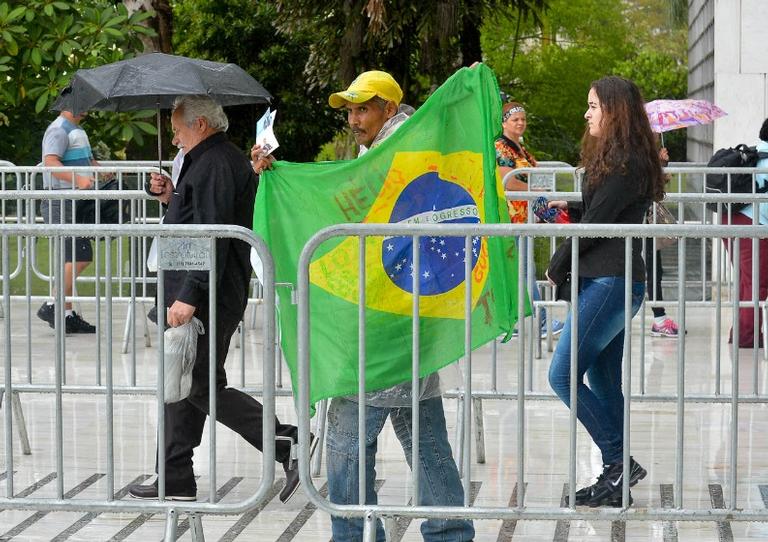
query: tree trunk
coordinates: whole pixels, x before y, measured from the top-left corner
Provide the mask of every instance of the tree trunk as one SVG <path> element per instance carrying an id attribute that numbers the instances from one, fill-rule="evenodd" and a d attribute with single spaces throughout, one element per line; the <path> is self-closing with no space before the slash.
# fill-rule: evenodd
<path id="1" fill-rule="evenodd" d="M 145 53 L 154 52 L 172 53 L 173 49 L 172 44 L 172 9 L 169 0 L 123 0 L 123 3 L 130 14 L 140 11 L 155 11 L 155 16 L 141 23 L 155 30 L 157 35 L 153 37 L 141 36 Z"/>
<path id="2" fill-rule="evenodd" d="M 469 66 L 474 62 L 482 62 L 482 51 L 480 37 L 480 27 L 482 22 L 480 14 L 481 12 L 479 2 L 473 0 L 467 2 L 462 20 L 462 25 L 460 37 L 461 60 L 462 66 Z"/>

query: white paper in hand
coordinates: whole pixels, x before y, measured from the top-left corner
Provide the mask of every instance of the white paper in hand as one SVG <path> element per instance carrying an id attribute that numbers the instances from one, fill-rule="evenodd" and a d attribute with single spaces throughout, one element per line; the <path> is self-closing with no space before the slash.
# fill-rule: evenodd
<path id="1" fill-rule="evenodd" d="M 262 151 L 265 156 L 273 153 L 279 146 L 279 144 L 274 134 L 273 128 L 276 112 L 268 108 L 264 115 L 258 120 L 256 127 L 256 144 L 261 146 Z"/>

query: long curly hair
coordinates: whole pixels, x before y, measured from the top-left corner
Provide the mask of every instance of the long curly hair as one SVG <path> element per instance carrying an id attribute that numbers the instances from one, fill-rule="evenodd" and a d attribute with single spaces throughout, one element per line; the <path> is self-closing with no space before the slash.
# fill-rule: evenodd
<path id="1" fill-rule="evenodd" d="M 602 113 L 600 126 L 602 131 L 598 137 L 590 135 L 588 126 L 582 138 L 581 151 L 581 164 L 585 169 L 588 184 L 598 184 L 609 174 L 617 171 L 622 174 L 632 173 L 639 180 L 638 193 L 658 202 L 664 198 L 664 187 L 665 181 L 660 160 L 656 137 L 651 129 L 640 90 L 633 81 L 617 76 L 606 76 L 592 83 L 591 88 L 595 90 L 600 103 Z"/>

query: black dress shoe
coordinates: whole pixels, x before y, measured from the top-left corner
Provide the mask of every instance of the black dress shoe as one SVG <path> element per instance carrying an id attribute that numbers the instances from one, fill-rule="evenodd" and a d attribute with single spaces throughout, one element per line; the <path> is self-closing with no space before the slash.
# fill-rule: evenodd
<path id="1" fill-rule="evenodd" d="M 129 489 L 129 494 L 132 498 L 147 500 L 154 500 L 158 499 L 158 486 L 156 481 L 152 484 L 148 485 L 134 484 Z M 185 501 L 196 501 L 196 488 L 177 488 L 170 486 L 166 486 L 166 500 Z"/>
<path id="2" fill-rule="evenodd" d="M 299 472 L 297 458 L 297 449 L 294 444 L 291 445 L 290 458 L 282 463 L 286 478 L 286 483 L 279 495 L 280 501 L 284 504 L 290 500 L 297 490 L 300 484 Z M 310 459 L 311 459 L 319 443 L 319 439 L 315 438 L 314 434 L 310 434 Z"/>

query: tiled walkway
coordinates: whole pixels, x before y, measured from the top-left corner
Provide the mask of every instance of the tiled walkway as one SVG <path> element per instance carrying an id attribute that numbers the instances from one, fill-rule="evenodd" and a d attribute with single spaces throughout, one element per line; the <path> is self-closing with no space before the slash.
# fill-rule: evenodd
<path id="1" fill-rule="evenodd" d="M 513 521 L 476 521 L 477 541 L 539 541 L 672 540 L 703 542 L 722 540 L 768 540 L 768 523 L 703 522 Z M 704 509 L 728 507 L 731 417 L 729 404 L 689 403 L 686 407 L 686 426 L 683 498 L 686 506 Z M 160 515 L 100 514 L 0 510 L 0 540 L 161 541 L 166 520 Z M 64 492 L 75 499 L 102 498 L 106 492 L 106 422 L 103 396 L 73 394 L 64 396 Z M 283 482 L 280 468 L 267 505 L 240 516 L 203 517 L 206 541 L 327 541 L 330 537 L 330 517 L 310 504 L 300 491 L 286 506 L 275 498 Z M 526 404 L 526 458 L 527 506 L 558 506 L 568 479 L 568 410 L 554 400 L 533 400 Z M 632 490 L 636 508 L 674 506 L 676 409 L 674 402 L 635 402 L 632 411 L 632 453 L 648 470 L 650 475 Z M 515 401 L 484 400 L 487 463 L 471 467 L 472 495 L 477 506 L 506 506 L 515 502 L 517 458 L 517 405 Z M 53 497 L 56 488 L 55 405 L 53 394 L 24 393 L 21 397 L 33 455 L 22 456 L 14 434 L 14 490 L 17 496 Z M 156 420 L 154 398 L 144 395 L 115 396 L 115 489 L 121 497 L 127 485 L 151 475 L 154 465 Z M 738 507 L 755 509 L 768 507 L 768 410 L 764 404 L 748 403 L 739 408 Z M 217 491 L 224 502 L 240 502 L 252 494 L 260 481 L 261 455 L 225 427 L 218 426 Z M 686 394 L 714 394 L 714 337 L 728 330 L 713 330 L 714 319 L 707 308 L 689 309 L 686 343 Z M 14 373 L 16 381 L 27 381 L 26 340 L 31 335 L 33 382 L 53 382 L 53 331 L 33 316 L 31 330 L 26 327 L 26 306 L 12 306 L 10 312 L 13 334 Z M 388 424 L 380 439 L 377 473 L 381 503 L 407 503 L 408 470 L 397 440 Z M 644 353 L 646 392 L 674 394 L 678 364 L 676 339 L 648 339 Z M 68 383 L 94 383 L 94 337 L 66 338 Z M 579 430 L 577 472 L 579 484 L 587 484 L 600 470 L 599 456 L 584 432 Z M 499 389 L 512 390 L 517 376 L 517 340 L 499 346 Z M 245 340 L 247 385 L 259 385 L 260 338 L 257 331 L 247 330 Z M 114 368 L 116 383 L 125 384 L 130 376 L 130 354 L 120 354 L 121 314 L 116 306 Z M 156 349 L 139 342 L 137 380 L 142 386 L 154 384 Z M 201 501 L 208 498 L 208 430 L 195 457 Z M 741 392 L 748 397 L 754 391 L 752 351 L 742 350 L 740 364 Z M 490 348 L 483 348 L 475 357 L 476 389 L 487 386 Z M 550 353 L 533 362 L 533 390 L 547 393 L 546 375 Z M 419 521 L 400 520 L 392 540 L 420 541 Z M 723 343 L 721 391 L 730 393 L 731 357 Z M 296 420 L 290 398 L 278 398 L 278 414 L 282 421 Z M 455 433 L 456 403 L 444 400 L 451 439 Z M 757 390 L 765 395 L 767 366 L 760 351 Z M 239 382 L 239 350 L 231 349 L 230 381 Z M 634 388 L 639 390 L 639 338 L 634 337 Z M 179 527 L 182 541 L 192 539 L 183 517 Z M 323 475 L 314 480 L 322 494 L 327 490 Z M 85 317 L 95 314 L 87 304 L 82 307 Z M 5 457 L 5 443 L 0 441 L 0 459 Z"/>

